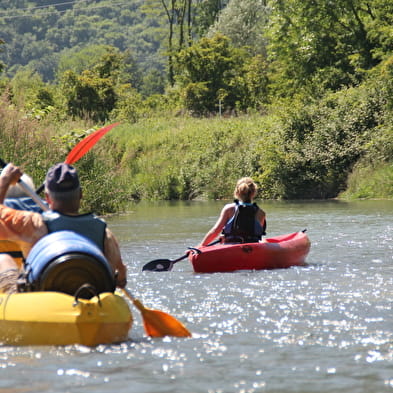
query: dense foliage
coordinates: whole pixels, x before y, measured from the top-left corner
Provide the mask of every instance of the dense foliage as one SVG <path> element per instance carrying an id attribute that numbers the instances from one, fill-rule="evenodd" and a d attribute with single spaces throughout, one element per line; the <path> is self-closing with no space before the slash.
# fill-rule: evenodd
<path id="1" fill-rule="evenodd" d="M 43 176 L 42 168 L 64 156 L 74 143 L 93 127 L 116 120 L 124 124 L 106 137 L 105 149 L 101 143 L 77 164 L 86 174 L 85 181 L 102 185 L 102 192 L 88 194 L 86 205 L 102 211 L 112 211 L 124 201 L 149 198 L 188 199 L 199 197 L 222 198 L 231 196 L 233 185 L 238 176 L 251 175 L 261 184 L 261 196 L 267 198 L 331 198 L 340 195 L 362 197 L 392 197 L 393 121 L 393 5 L 387 1 L 345 0 L 240 0 L 145 0 L 121 1 L 114 6 L 109 0 L 88 0 L 68 2 L 17 0 L 3 0 L 0 5 L 0 85 L 2 112 L 0 118 L 1 154 L 9 160 L 18 157 L 37 179 Z M 114 175 L 106 179 L 105 172 L 110 172 Z"/>

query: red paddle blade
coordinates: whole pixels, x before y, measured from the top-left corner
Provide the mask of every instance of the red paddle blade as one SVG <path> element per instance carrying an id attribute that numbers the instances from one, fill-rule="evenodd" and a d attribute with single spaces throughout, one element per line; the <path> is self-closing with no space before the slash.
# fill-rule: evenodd
<path id="1" fill-rule="evenodd" d="M 120 123 L 117 122 L 97 130 L 79 142 L 70 152 L 65 159 L 65 163 L 71 165 L 77 161 L 87 153 L 105 134 Z"/>

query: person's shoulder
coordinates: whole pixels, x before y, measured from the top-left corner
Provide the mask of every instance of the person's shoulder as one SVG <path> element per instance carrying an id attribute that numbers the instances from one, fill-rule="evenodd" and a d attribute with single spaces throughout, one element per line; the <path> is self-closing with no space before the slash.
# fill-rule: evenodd
<path id="1" fill-rule="evenodd" d="M 235 211 L 236 205 L 235 203 L 228 203 L 223 207 L 221 215 L 223 215 L 228 218 L 228 217 L 233 215 Z"/>
<path id="2" fill-rule="evenodd" d="M 225 204 L 222 210 L 224 211 L 233 210 L 235 208 L 236 204 L 233 202 L 231 203 L 229 203 Z"/>

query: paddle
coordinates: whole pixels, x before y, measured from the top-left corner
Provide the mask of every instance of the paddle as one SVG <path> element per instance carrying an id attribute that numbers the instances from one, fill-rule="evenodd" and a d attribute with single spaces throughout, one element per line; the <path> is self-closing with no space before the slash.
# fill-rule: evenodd
<path id="1" fill-rule="evenodd" d="M 66 158 L 64 162 L 67 164 L 72 165 L 86 154 L 106 133 L 116 126 L 121 123 L 117 122 L 104 127 L 97 130 L 87 136 L 74 146 L 74 147 L 69 153 Z M 42 184 L 36 191 L 37 194 L 41 193 L 46 185 Z"/>
<path id="2" fill-rule="evenodd" d="M 130 299 L 136 308 L 140 311 L 143 318 L 144 325 L 145 331 L 148 336 L 155 337 L 173 336 L 176 337 L 191 337 L 192 335 L 188 330 L 182 323 L 172 316 L 162 311 L 147 308 L 126 289 L 122 288 L 123 293 Z"/>
<path id="3" fill-rule="evenodd" d="M 31 187 L 20 178 L 18 181 L 19 184 L 25 192 L 28 195 L 34 200 L 41 209 L 45 211 L 49 210 L 48 206 L 44 204 L 40 197 L 39 197 Z M 7 164 L 8 163 L 4 162 L 0 157 L 0 166 L 4 168 Z"/>
<path id="4" fill-rule="evenodd" d="M 190 251 L 184 255 L 174 260 L 166 259 L 157 259 L 149 262 L 143 266 L 142 271 L 154 271 L 158 272 L 167 271 L 171 271 L 173 267 L 174 264 L 188 257 Z M 213 245 L 221 242 L 221 238 L 217 240 L 212 242 L 207 245 L 207 246 L 211 246 Z M 198 253 L 202 253 L 199 249 L 192 247 L 188 247 L 189 250 L 193 250 Z"/>
<path id="5" fill-rule="evenodd" d="M 95 131 L 91 134 L 86 137 L 77 144 L 70 152 L 65 159 L 65 163 L 72 165 L 74 163 L 84 156 L 108 131 L 121 123 L 117 122 L 104 127 Z"/>
<path id="6" fill-rule="evenodd" d="M 154 271 L 159 272 L 164 271 L 168 271 L 172 270 L 174 264 L 188 257 L 189 253 L 188 251 L 186 254 L 174 260 L 166 259 L 157 259 L 149 262 L 143 266 L 142 271 Z"/>

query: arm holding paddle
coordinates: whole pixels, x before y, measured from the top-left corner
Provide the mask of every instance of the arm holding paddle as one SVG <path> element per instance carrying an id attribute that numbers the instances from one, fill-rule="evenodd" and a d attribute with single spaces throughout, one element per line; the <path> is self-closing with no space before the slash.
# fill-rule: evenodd
<path id="1" fill-rule="evenodd" d="M 236 204 L 232 203 L 224 206 L 224 207 L 221 211 L 220 215 L 216 222 L 211 229 L 207 232 L 199 246 L 197 248 L 207 245 L 213 241 L 221 234 L 223 229 L 225 225 L 228 221 L 233 215 L 235 210 L 235 205 Z"/>
<path id="2" fill-rule="evenodd" d="M 3 161 L 1 162 L 3 169 L 1 172 L 0 181 L 0 203 L 2 204 L 3 203 L 7 193 L 9 187 L 12 185 L 16 184 L 20 179 L 22 175 L 22 171 L 17 167 L 12 164 L 7 164 Z"/>
<path id="3" fill-rule="evenodd" d="M 106 227 L 106 235 L 104 241 L 104 245 L 105 255 L 108 260 L 111 261 L 112 266 L 117 273 L 116 283 L 118 287 L 124 289 L 127 283 L 127 273 L 126 268 L 122 260 L 119 246 L 117 240 L 111 231 Z"/>

